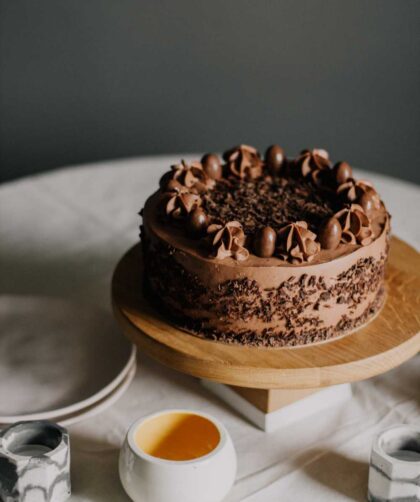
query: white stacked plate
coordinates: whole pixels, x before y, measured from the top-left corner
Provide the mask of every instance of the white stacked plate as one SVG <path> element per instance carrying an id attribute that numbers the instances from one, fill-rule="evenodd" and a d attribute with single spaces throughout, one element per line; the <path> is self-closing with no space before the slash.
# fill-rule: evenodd
<path id="1" fill-rule="evenodd" d="M 68 425 L 94 415 L 113 404 L 127 389 L 135 374 L 136 368 L 136 349 L 120 333 L 110 314 L 93 307 L 59 299 L 21 296 L 0 296 L 0 426 L 23 420 L 46 419 Z"/>

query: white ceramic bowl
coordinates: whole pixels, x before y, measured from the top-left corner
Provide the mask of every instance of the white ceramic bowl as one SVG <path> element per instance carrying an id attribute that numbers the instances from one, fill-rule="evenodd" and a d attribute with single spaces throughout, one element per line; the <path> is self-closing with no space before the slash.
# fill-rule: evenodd
<path id="1" fill-rule="evenodd" d="M 136 502 L 217 502 L 222 501 L 230 490 L 235 480 L 237 464 L 236 455 L 232 441 L 225 427 L 216 418 L 204 413 L 181 409 L 162 411 L 136 421 L 129 429 L 123 446 L 120 453 L 119 467 L 120 479 L 125 490 L 131 499 Z M 219 436 L 214 448 L 208 454 L 189 460 L 170 460 L 146 453 L 137 443 L 144 429 L 145 441 L 150 435 L 150 426 L 154 419 L 171 414 L 185 414 L 203 418 L 212 424 L 217 429 Z M 143 427 L 147 423 L 149 427 Z"/>

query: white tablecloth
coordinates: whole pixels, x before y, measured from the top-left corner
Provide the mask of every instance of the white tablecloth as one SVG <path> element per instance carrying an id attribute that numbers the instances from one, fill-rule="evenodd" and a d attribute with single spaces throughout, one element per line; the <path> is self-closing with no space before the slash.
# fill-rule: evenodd
<path id="1" fill-rule="evenodd" d="M 354 385 L 354 398 L 350 403 L 267 435 L 253 427 L 202 388 L 194 378 L 177 373 L 141 356 L 137 376 L 126 394 L 106 412 L 71 428 L 73 501 L 128 501 L 119 483 L 117 465 L 119 448 L 126 430 L 134 419 L 164 408 L 181 407 L 204 410 L 216 416 L 225 424 L 232 436 L 237 450 L 239 463 L 236 483 L 228 501 L 264 502 L 279 501 L 318 501 L 365 500 L 370 448 L 373 434 L 394 423 L 420 423 L 420 355 L 387 374 Z M 0 186 L 0 294 L 51 295 L 79 300 L 104 307 L 113 323 L 109 302 L 109 289 L 112 270 L 122 253 L 138 239 L 139 211 L 148 195 L 155 190 L 161 173 L 179 156 L 155 157 L 110 162 L 68 169 L 12 182 Z M 416 247 L 420 248 L 420 188 L 391 178 L 362 173 L 376 184 L 391 213 L 394 233 Z M 11 381 L 10 392 L 15 392 Z"/>

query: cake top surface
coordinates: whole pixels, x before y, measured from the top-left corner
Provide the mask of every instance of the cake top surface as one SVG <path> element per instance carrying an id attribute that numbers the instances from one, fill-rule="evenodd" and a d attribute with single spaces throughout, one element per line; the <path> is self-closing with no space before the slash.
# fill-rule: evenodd
<path id="1" fill-rule="evenodd" d="M 299 157 L 288 159 L 279 145 L 269 146 L 263 159 L 256 149 L 247 145 L 241 145 L 225 152 L 222 159 L 215 154 L 205 154 L 200 161 L 189 163 L 182 161 L 174 166 L 161 178 L 159 191 L 146 203 L 144 218 L 169 241 L 178 246 L 212 260 L 248 264 L 295 265 L 328 261 L 370 244 L 383 232 L 389 217 L 384 205 L 375 189 L 369 182 L 355 179 L 350 165 L 345 162 L 332 163 L 327 152 L 321 149 L 303 150 Z"/>
<path id="2" fill-rule="evenodd" d="M 204 195 L 202 199 L 202 208 L 211 218 L 223 221 L 240 221 L 246 235 L 253 235 L 259 228 L 270 227 L 277 231 L 289 222 L 302 220 L 307 221 L 311 228 L 318 228 L 326 217 L 332 216 L 335 212 L 336 206 L 331 198 L 323 197 L 312 185 L 309 181 L 290 178 L 286 182 L 285 178 L 262 177 L 253 181 L 234 179 L 229 183 L 217 183 L 215 187 Z"/>

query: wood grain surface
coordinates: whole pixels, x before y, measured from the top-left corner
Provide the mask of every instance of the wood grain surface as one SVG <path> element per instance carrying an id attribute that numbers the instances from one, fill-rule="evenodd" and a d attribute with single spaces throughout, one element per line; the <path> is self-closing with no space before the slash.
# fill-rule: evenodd
<path id="1" fill-rule="evenodd" d="M 139 244 L 130 249 L 122 258 L 115 270 L 112 282 L 112 298 L 115 316 L 127 337 L 137 345 L 139 349 L 165 365 L 190 375 L 240 387 L 267 389 L 279 388 L 288 389 L 309 389 L 365 379 L 387 371 L 399 365 L 420 351 L 420 255 L 412 247 L 394 237 L 391 242 L 390 257 L 386 276 L 387 299 L 383 310 L 371 323 L 357 331 L 341 338 L 318 344 L 292 348 L 251 348 L 205 340 L 185 332 L 171 325 L 160 312 L 150 305 L 143 295 L 141 253 Z"/>

